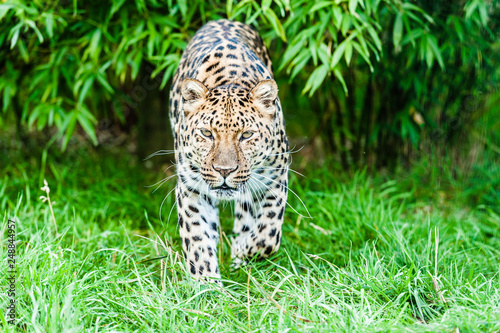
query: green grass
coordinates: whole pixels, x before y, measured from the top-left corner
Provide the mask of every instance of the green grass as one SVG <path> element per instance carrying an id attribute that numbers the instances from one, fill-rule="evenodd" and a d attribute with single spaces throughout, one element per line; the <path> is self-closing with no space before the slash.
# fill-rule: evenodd
<path id="1" fill-rule="evenodd" d="M 471 332 L 500 331 L 500 218 L 497 207 L 468 206 L 452 201 L 427 200 L 417 195 L 425 185 L 370 177 L 361 172 L 351 175 L 333 175 L 326 168 L 304 170 L 305 178 L 292 175 L 290 186 L 305 203 L 313 219 L 301 217 L 291 209 L 287 209 L 282 248 L 271 260 L 256 262 L 236 271 L 229 271 L 229 244 L 223 240 L 221 272 L 224 278 L 224 288 L 192 281 L 184 266 L 175 218 L 175 209 L 167 220 L 175 199 L 172 193 L 164 202 L 161 222 L 158 215 L 161 202 L 176 182 L 174 178 L 153 194 L 145 185 L 153 184 L 165 176 L 128 157 L 117 157 L 83 151 L 66 154 L 66 158 L 44 154 L 25 159 L 11 157 L 1 169 L 0 204 L 3 219 L 0 270 L 6 272 L 6 221 L 14 217 L 17 224 L 17 330 L 32 332 L 113 332 L 120 331 L 161 332 L 310 331 L 360 332 L 365 331 Z M 48 180 L 57 228 L 56 232 L 49 204 L 40 200 L 44 178 Z M 10 332 L 15 330 L 5 324 L 4 314 L 8 299 L 5 293 L 0 293 L 0 319 Z M 290 195 L 289 204 L 305 216 L 306 210 L 294 195 Z M 223 214 L 223 229 L 230 233 L 231 222 L 228 208 Z M 7 283 L 2 273 L 0 284 L 4 290 Z M 145 261 L 163 255 L 163 259 Z"/>

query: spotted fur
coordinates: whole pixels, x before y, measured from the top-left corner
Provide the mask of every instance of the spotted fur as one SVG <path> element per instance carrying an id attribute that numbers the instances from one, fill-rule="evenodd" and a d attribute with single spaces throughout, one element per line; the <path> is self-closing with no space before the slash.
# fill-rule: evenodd
<path id="1" fill-rule="evenodd" d="M 225 200 L 234 200 L 235 212 L 231 254 L 236 264 L 255 256 L 265 258 L 278 250 L 281 239 L 281 230 L 287 198 L 289 157 L 287 140 L 277 86 L 273 78 L 271 62 L 260 35 L 246 24 L 224 20 L 208 22 L 197 32 L 186 48 L 174 78 L 170 93 L 170 117 L 174 138 L 178 180 L 176 190 L 179 229 L 188 269 L 195 278 L 204 277 L 220 278 L 216 251 L 219 235 L 218 202 Z"/>

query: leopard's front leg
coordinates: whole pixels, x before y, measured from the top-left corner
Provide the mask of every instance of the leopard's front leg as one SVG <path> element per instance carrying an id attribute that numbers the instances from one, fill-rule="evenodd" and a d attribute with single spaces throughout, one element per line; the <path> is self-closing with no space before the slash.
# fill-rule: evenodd
<path id="1" fill-rule="evenodd" d="M 214 201 L 206 196 L 192 190 L 180 181 L 176 189 L 179 231 L 186 260 L 187 267 L 192 276 L 196 278 L 207 277 L 220 278 L 220 274 L 218 264 L 216 251 L 219 238 L 218 228 L 219 224 L 218 210 Z"/>
<path id="2" fill-rule="evenodd" d="M 235 266 L 239 265 L 247 259 L 257 255 L 262 258 L 268 257 L 279 249 L 281 238 L 281 232 L 286 204 L 288 189 L 287 174 L 287 170 L 284 172 L 277 172 L 269 174 L 257 175 L 253 175 L 249 182 L 248 187 L 253 195 L 244 195 L 235 204 L 235 208 L 236 217 L 233 231 L 236 235 L 233 240 L 232 245 L 232 256 Z"/>

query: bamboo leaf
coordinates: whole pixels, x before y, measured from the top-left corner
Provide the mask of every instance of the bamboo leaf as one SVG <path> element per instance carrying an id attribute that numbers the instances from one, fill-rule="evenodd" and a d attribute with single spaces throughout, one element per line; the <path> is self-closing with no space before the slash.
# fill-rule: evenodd
<path id="1" fill-rule="evenodd" d="M 68 115 L 66 120 L 64 124 L 63 122 L 61 133 L 62 135 L 64 132 L 64 137 L 62 145 L 62 149 L 64 152 L 74 132 L 76 126 L 77 120 L 77 112 L 78 111 L 74 110 L 70 112 L 70 115 Z"/>
<path id="2" fill-rule="evenodd" d="M 309 53 L 308 55 L 308 52 L 306 52 L 305 57 L 299 58 L 301 60 L 295 64 L 293 68 L 293 70 L 290 75 L 290 81 L 294 79 L 298 73 L 302 71 L 305 66 L 309 61 L 311 57 Z"/>
<path id="3" fill-rule="evenodd" d="M 284 41 L 286 42 L 287 41 L 285 31 L 280 21 L 276 15 L 274 11 L 268 8 L 267 10 L 263 10 L 264 14 L 266 17 L 270 22 L 278 36 Z"/>
<path id="4" fill-rule="evenodd" d="M 434 57 L 434 53 L 432 49 L 431 43 L 429 42 L 429 38 L 426 38 L 426 44 L 425 55 L 425 59 L 427 66 L 427 67 L 431 68 L 433 63 Z"/>
<path id="5" fill-rule="evenodd" d="M 399 48 L 402 37 L 403 31 L 403 16 L 402 12 L 398 12 L 396 16 L 393 28 L 393 43 L 395 48 L 397 49 Z"/>
<path id="6" fill-rule="evenodd" d="M 80 105 L 82 104 L 84 100 L 94 81 L 94 77 L 95 76 L 91 75 L 87 77 L 87 78 L 83 83 L 81 91 L 79 92 L 78 103 Z"/>
<path id="7" fill-rule="evenodd" d="M 11 40 L 11 44 L 10 49 L 13 49 L 16 44 L 19 37 L 20 30 L 21 26 L 17 25 L 12 29 L 11 28 L 10 34 L 12 35 Z"/>
<path id="8" fill-rule="evenodd" d="M 333 69 L 336 66 L 343 55 L 346 47 L 346 45 L 348 42 L 349 41 L 345 40 L 343 42 L 338 45 L 338 46 L 335 50 L 332 56 L 332 59 L 329 67 Z"/>
<path id="9" fill-rule="evenodd" d="M 347 86 L 343 77 L 339 69 L 335 68 L 333 71 L 334 74 L 340 82 L 344 91 L 344 92 L 346 96 L 348 95 L 348 91 Z"/>
<path id="10" fill-rule="evenodd" d="M 366 27 L 367 31 L 372 39 L 372 40 L 375 45 L 377 49 L 377 50 L 382 51 L 382 43 L 374 27 L 373 26 L 368 24 Z"/>
<path id="11" fill-rule="evenodd" d="M 300 52 L 303 47 L 304 44 L 302 40 L 298 41 L 295 41 L 290 44 L 287 48 L 284 54 L 283 54 L 281 63 L 279 69 L 278 67 L 278 71 L 281 71 L 291 60 L 294 57 Z"/>
<path id="12" fill-rule="evenodd" d="M 322 43 L 318 49 L 318 55 L 322 63 L 327 65 L 330 63 L 331 59 L 331 52 L 328 46 L 324 43 Z"/>
<path id="13" fill-rule="evenodd" d="M 305 87 L 304 88 L 302 92 L 303 94 L 307 92 L 309 92 L 309 96 L 310 98 L 317 89 L 323 82 L 325 78 L 329 71 L 329 69 L 328 65 L 323 64 L 315 69 L 309 77 Z"/>
<path id="14" fill-rule="evenodd" d="M 359 44 L 353 41 L 352 44 L 355 50 L 358 51 L 358 52 L 369 66 L 371 72 L 375 71 L 368 56 Z"/>
<path id="15" fill-rule="evenodd" d="M 333 2 L 331 1 L 318 1 L 320 2 L 316 2 L 309 10 L 308 13 L 313 13 L 319 10 L 328 6 L 332 6 Z"/>
<path id="16" fill-rule="evenodd" d="M 95 74 L 95 76 L 99 82 L 105 89 L 107 91 L 110 93 L 113 93 L 114 91 L 110 84 L 108 82 L 106 78 L 103 73 L 99 72 Z"/>
<path id="17" fill-rule="evenodd" d="M 341 7 L 334 7 L 332 10 L 334 24 L 337 29 L 339 29 L 341 26 L 343 19 L 344 14 L 343 14 L 341 9 L 339 8 Z"/>
<path id="18" fill-rule="evenodd" d="M 437 41 L 435 37 L 433 36 L 428 36 L 427 41 L 427 42 L 431 49 L 433 54 L 436 58 L 437 61 L 442 70 L 446 69 L 445 68 L 441 53 L 441 52 L 437 44 Z"/>
<path id="19" fill-rule="evenodd" d="M 232 6 L 233 8 L 233 0 L 227 0 L 226 3 L 226 14 L 228 18 L 228 19 L 232 19 L 233 15 Z"/>
<path id="20" fill-rule="evenodd" d="M 177 3 L 182 16 L 182 18 L 186 19 L 187 9 L 187 1 L 185 0 L 178 0 Z"/>
<path id="21" fill-rule="evenodd" d="M 45 17 L 45 23 L 47 34 L 51 39 L 52 39 L 54 35 L 53 33 L 54 19 L 52 14 L 47 14 Z"/>
<path id="22" fill-rule="evenodd" d="M 80 109 L 77 113 L 77 117 L 78 123 L 79 123 L 90 138 L 93 144 L 97 146 L 98 142 L 95 131 L 94 125 L 96 122 L 95 118 L 92 115 L 89 111 L 84 108 L 80 108 Z"/>
<path id="23" fill-rule="evenodd" d="M 100 29 L 95 29 L 94 34 L 93 32 L 92 36 L 89 47 L 90 58 L 98 58 L 100 52 L 98 52 L 98 48 L 101 40 L 101 36 L 102 34 Z"/>
<path id="24" fill-rule="evenodd" d="M 349 0 L 349 10 L 351 14 L 354 14 L 356 12 L 357 4 L 358 4 L 358 0 Z"/>
<path id="25" fill-rule="evenodd" d="M 5 17 L 9 10 L 14 8 L 16 7 L 12 4 L 7 3 L 3 3 L 1 4 L 0 5 L 0 22 Z"/>
<path id="26" fill-rule="evenodd" d="M 351 43 L 347 43 L 346 45 L 345 52 L 345 56 L 346 64 L 349 65 L 352 57 L 352 52 L 353 48 Z"/>

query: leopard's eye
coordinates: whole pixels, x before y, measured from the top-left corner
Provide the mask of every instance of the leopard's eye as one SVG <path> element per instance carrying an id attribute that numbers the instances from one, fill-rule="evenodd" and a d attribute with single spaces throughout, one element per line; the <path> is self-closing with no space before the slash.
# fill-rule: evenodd
<path id="1" fill-rule="evenodd" d="M 201 129 L 200 131 L 202 135 L 208 138 L 212 138 L 213 136 L 211 131 L 206 129 Z"/>
<path id="2" fill-rule="evenodd" d="M 243 139 L 248 139 L 252 137 L 254 133 L 255 132 L 249 131 L 247 131 L 243 133 L 241 137 Z"/>

